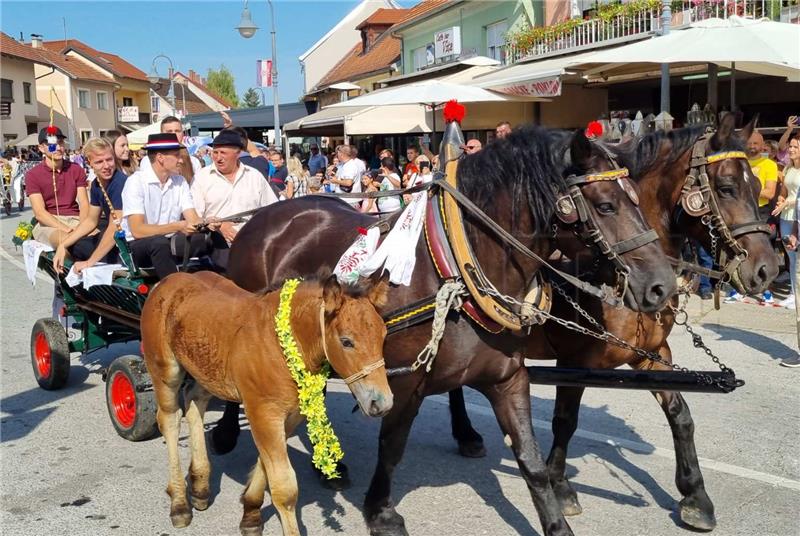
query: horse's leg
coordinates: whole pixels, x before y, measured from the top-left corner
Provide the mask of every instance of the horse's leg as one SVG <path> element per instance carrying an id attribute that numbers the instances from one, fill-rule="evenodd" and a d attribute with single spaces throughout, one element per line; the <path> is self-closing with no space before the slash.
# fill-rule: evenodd
<path id="1" fill-rule="evenodd" d="M 391 481 L 393 472 L 402 457 L 413 420 L 417 414 L 422 401 L 419 395 L 412 393 L 404 406 L 400 407 L 397 403 L 399 397 L 395 396 L 395 405 L 388 415 L 383 418 L 380 433 L 377 465 L 365 498 L 364 507 L 364 517 L 372 536 L 408 536 L 402 516 L 396 512 L 391 496 Z"/>
<path id="2" fill-rule="evenodd" d="M 157 420 L 159 429 L 165 440 L 168 452 L 169 468 L 169 479 L 167 490 L 171 502 L 170 511 L 171 524 L 176 528 L 183 528 L 189 525 L 192 519 L 192 510 L 187 500 L 184 476 L 180 467 L 180 459 L 178 447 L 178 439 L 180 428 L 181 413 L 178 394 L 183 377 L 183 373 L 171 374 L 169 379 L 165 377 L 153 379 L 153 384 L 157 399 Z M 176 363 L 172 369 L 180 370 Z"/>
<path id="3" fill-rule="evenodd" d="M 261 507 L 263 503 L 267 481 L 265 469 L 260 457 L 258 457 L 249 477 L 244 491 L 241 497 L 241 501 L 243 505 L 243 516 L 240 523 L 240 531 L 243 536 L 261 536 L 263 532 L 261 513 Z"/>
<path id="4" fill-rule="evenodd" d="M 452 435 L 457 440 L 458 444 L 459 454 L 464 457 L 473 458 L 485 457 L 487 453 L 483 441 L 482 436 L 473 428 L 466 410 L 464 396 L 462 386 L 449 392 L 449 405 L 451 416 Z"/>
<path id="5" fill-rule="evenodd" d="M 498 384 L 479 388 L 490 401 L 503 433 L 511 438 L 511 446 L 523 476 L 527 484 L 540 519 L 545 536 L 573 535 L 573 533 L 562 513 L 557 499 L 550 484 L 547 468 L 544 462 L 532 428 L 529 378 L 527 370 L 522 366 L 510 379 Z"/>
<path id="6" fill-rule="evenodd" d="M 271 499 L 280 517 L 284 536 L 300 536 L 296 513 L 296 506 L 298 491 L 296 476 L 289 460 L 286 441 L 287 416 L 279 405 L 261 404 L 252 407 L 245 404 L 245 411 L 249 420 L 254 441 L 258 449 L 260 463 L 263 467 L 270 490 Z M 240 527 L 243 535 L 260 534 L 253 531 L 252 525 L 247 525 L 246 521 L 251 521 L 254 517 L 253 510 L 259 511 L 263 501 L 264 487 L 259 485 L 255 490 L 249 484 L 242 499 L 244 506 L 244 513 Z"/>
<path id="7" fill-rule="evenodd" d="M 694 441 L 694 423 L 687 404 L 680 392 L 659 391 L 652 393 L 661 406 L 671 428 L 676 457 L 676 485 L 683 497 L 680 503 L 680 516 L 682 521 L 691 527 L 703 530 L 713 530 L 716 525 L 714 506 L 704 487 L 704 480 L 700 469 Z M 648 362 L 640 364 L 640 366 L 648 365 L 657 370 L 671 370 L 665 365 Z M 659 353 L 670 360 L 672 354 L 666 343 Z"/>
<path id="8" fill-rule="evenodd" d="M 550 481 L 563 513 L 568 516 L 579 515 L 582 511 L 576 492 L 571 487 L 565 474 L 568 445 L 577 428 L 581 399 L 585 388 L 557 386 L 553 420 L 552 418 L 553 443 L 547 461 L 548 472 Z"/>
<path id="9" fill-rule="evenodd" d="M 210 464 L 207 453 L 203 423 L 203 417 L 212 395 L 195 380 L 185 391 L 184 398 L 186 406 L 186 418 L 189 426 L 191 450 L 191 461 L 189 469 L 190 489 L 190 495 L 192 506 L 197 510 L 202 511 L 208 509 L 209 493 Z"/>
<path id="10" fill-rule="evenodd" d="M 240 404 L 236 402 L 227 401 L 223 415 L 217 422 L 211 433 L 211 447 L 215 454 L 222 455 L 231 452 L 236 446 L 240 432 L 239 415 Z"/>

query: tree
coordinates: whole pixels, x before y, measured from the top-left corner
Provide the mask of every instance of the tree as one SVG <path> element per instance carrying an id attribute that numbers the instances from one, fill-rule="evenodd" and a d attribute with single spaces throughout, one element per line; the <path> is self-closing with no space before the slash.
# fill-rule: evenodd
<path id="1" fill-rule="evenodd" d="M 207 78 L 206 85 L 208 89 L 230 102 L 233 108 L 237 108 L 239 103 L 235 88 L 234 77 L 228 68 L 224 64 L 218 69 L 209 68 Z"/>
<path id="2" fill-rule="evenodd" d="M 260 106 L 261 102 L 260 96 L 258 92 L 253 88 L 249 88 L 244 94 L 242 98 L 242 107 L 247 108 L 252 108 Z"/>

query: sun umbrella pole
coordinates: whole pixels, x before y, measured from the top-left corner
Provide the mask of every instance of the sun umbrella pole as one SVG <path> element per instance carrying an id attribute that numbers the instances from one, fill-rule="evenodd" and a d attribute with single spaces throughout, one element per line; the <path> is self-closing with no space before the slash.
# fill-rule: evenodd
<path id="1" fill-rule="evenodd" d="M 432 113 L 432 135 L 431 146 L 433 154 L 438 154 L 438 151 L 436 143 L 436 103 L 431 103 Z"/>
<path id="2" fill-rule="evenodd" d="M 736 112 L 736 73 L 735 62 L 731 63 L 730 88 L 730 102 L 731 112 Z"/>
<path id="3" fill-rule="evenodd" d="M 661 112 L 670 112 L 670 82 L 669 63 L 661 63 Z M 670 33 L 671 15 L 671 9 L 670 0 L 662 0 L 662 30 L 661 35 L 665 36 Z"/>

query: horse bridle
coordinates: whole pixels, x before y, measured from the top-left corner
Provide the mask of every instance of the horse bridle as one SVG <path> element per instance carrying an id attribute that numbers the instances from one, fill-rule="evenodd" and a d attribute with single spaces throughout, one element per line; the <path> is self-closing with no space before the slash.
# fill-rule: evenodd
<path id="1" fill-rule="evenodd" d="M 597 247 L 602 255 L 614 266 L 617 277 L 617 291 L 620 298 L 624 297 L 627 287 L 630 268 L 620 256 L 659 239 L 656 230 L 650 229 L 634 236 L 614 243 L 608 241 L 601 230 L 581 190 L 582 186 L 600 181 L 616 181 L 634 204 L 638 207 L 639 203 L 638 195 L 629 180 L 629 172 L 627 168 L 619 166 L 610 151 L 601 145 L 595 145 L 604 151 L 614 168 L 608 171 L 577 176 L 571 175 L 565 179 L 567 190 L 556 199 L 556 216 L 563 223 L 570 226 L 573 232 L 587 245 Z M 641 220 L 646 221 L 643 215 Z"/>
<path id="2" fill-rule="evenodd" d="M 688 172 L 676 208 L 675 222 L 679 221 L 681 212 L 693 217 L 700 217 L 702 224 L 706 226 L 711 237 L 712 248 L 711 255 L 716 265 L 723 268 L 719 270 L 705 268 L 683 261 L 677 263 L 680 268 L 685 268 L 727 283 L 736 275 L 741 264 L 747 258 L 748 253 L 737 240 L 741 236 L 759 231 L 770 235 L 770 227 L 758 218 L 754 221 L 729 226 L 722 215 L 717 198 L 711 186 L 707 171 L 707 165 L 727 159 L 747 159 L 747 155 L 741 151 L 722 151 L 706 156 L 707 145 L 712 134 L 706 134 L 694 144 Z M 724 247 L 717 249 L 717 242 L 721 239 Z M 734 255 L 728 258 L 728 250 Z"/>
<path id="3" fill-rule="evenodd" d="M 349 386 L 351 384 L 360 381 L 373 372 L 385 366 L 385 360 L 382 358 L 370 364 L 365 366 L 360 370 L 353 374 L 343 379 L 344 383 Z M 323 300 L 320 306 L 319 315 L 321 338 L 322 346 L 325 359 L 330 363 L 326 339 L 325 318 L 325 302 Z"/>

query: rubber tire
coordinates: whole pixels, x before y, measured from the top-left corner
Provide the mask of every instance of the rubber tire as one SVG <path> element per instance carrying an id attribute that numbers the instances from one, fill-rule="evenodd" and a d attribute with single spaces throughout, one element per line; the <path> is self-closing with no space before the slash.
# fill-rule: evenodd
<path id="1" fill-rule="evenodd" d="M 128 355 L 115 359 L 108 369 L 106 377 L 106 403 L 110 419 L 117 433 L 123 438 L 133 442 L 144 441 L 155 437 L 159 432 L 156 418 L 157 406 L 154 390 L 141 391 L 142 386 L 150 385 L 150 378 L 143 360 L 140 356 Z M 116 379 L 117 375 L 123 375 L 133 388 L 134 417 L 132 423 L 123 423 L 118 419 L 112 397 L 112 388 Z M 124 377 L 119 380 L 124 382 Z"/>
<path id="2" fill-rule="evenodd" d="M 35 322 L 31 334 L 31 359 L 34 376 L 40 387 L 46 390 L 57 390 L 61 388 L 67 383 L 70 370 L 70 355 L 68 339 L 64 327 L 56 320 L 52 318 L 41 318 Z M 45 377 L 40 374 L 36 356 L 36 341 L 38 334 L 43 334 L 47 342 L 50 352 L 50 373 Z"/>

